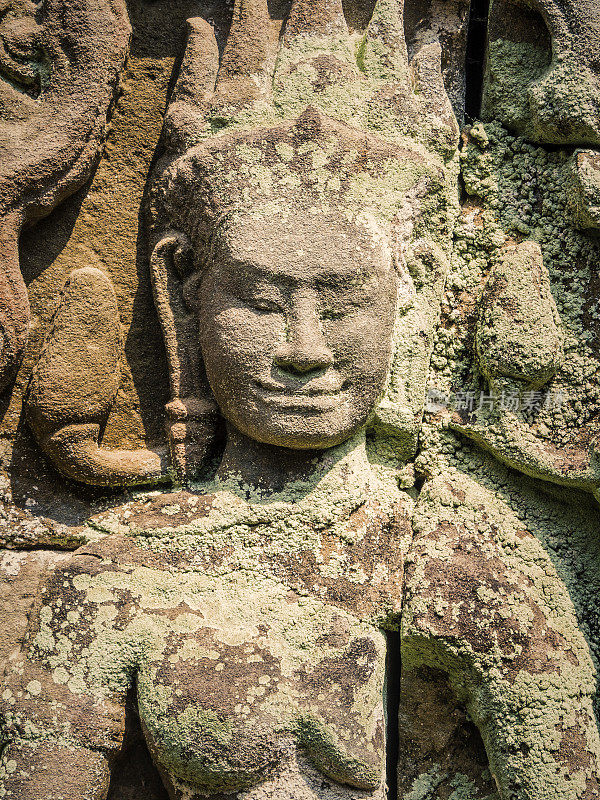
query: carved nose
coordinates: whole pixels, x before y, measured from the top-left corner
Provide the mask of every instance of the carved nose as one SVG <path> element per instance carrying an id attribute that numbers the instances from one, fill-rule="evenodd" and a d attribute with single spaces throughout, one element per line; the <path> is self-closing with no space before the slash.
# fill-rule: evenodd
<path id="1" fill-rule="evenodd" d="M 304 374 L 312 371 L 325 369 L 333 363 L 332 353 L 326 347 L 312 348 L 299 347 L 291 343 L 283 344 L 275 357 L 275 363 L 283 370 L 295 374 Z"/>
<path id="2" fill-rule="evenodd" d="M 279 345 L 274 357 L 274 361 L 279 368 L 289 373 L 302 375 L 312 371 L 325 369 L 333 364 L 333 354 L 326 344 L 319 323 L 317 315 L 313 313 L 295 315 L 295 319 L 290 319 L 287 340 Z"/>

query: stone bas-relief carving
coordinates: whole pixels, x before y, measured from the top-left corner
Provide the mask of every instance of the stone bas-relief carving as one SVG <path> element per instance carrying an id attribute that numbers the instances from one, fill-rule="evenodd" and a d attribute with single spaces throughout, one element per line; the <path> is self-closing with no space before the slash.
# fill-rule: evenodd
<path id="1" fill-rule="evenodd" d="M 482 123 L 466 127 L 459 147 L 460 67 L 448 62 L 448 42 L 457 42 L 465 20 L 462 3 L 421 10 L 385 0 L 369 8 L 298 0 L 286 8 L 239 0 L 226 35 L 215 8 L 188 14 L 187 41 L 147 193 L 144 267 L 152 286 L 169 378 L 164 440 L 110 434 L 126 405 L 131 332 L 123 335 L 120 273 L 106 274 L 100 247 L 61 278 L 41 346 L 23 361 L 28 372 L 25 421 L 49 461 L 82 499 L 79 524 L 66 525 L 70 538 L 53 538 L 39 513 L 39 544 L 78 550 L 35 557 L 9 550 L 3 560 L 5 595 L 18 591 L 4 653 L 2 793 L 7 798 L 120 798 L 148 796 L 179 798 L 378 798 L 397 788 L 398 798 L 584 800 L 597 797 L 600 748 L 595 702 L 600 621 L 596 612 L 598 547 L 595 442 L 595 268 L 598 253 L 595 107 L 565 84 L 550 106 L 525 125 L 522 104 L 559 85 L 551 75 L 571 58 L 584 62 L 590 87 L 598 75 L 580 27 L 597 34 L 596 20 L 571 6 L 494 4 Z M 23 65 L 22 95 L 43 97 L 46 60 Z M 526 72 L 547 58 L 547 73 Z M 132 3 L 134 38 L 142 30 Z M 51 565 L 38 589 L 34 577 Z M 142 736 L 158 774 L 143 753 Z"/>
<path id="2" fill-rule="evenodd" d="M 99 447 L 100 429 L 105 423 L 119 388 L 119 367 L 121 351 L 118 311 L 114 288 L 104 273 L 98 269 L 88 267 L 73 271 L 65 286 L 44 348 L 34 369 L 28 395 L 28 414 L 29 422 L 41 446 L 66 476 L 84 482 L 102 486 L 157 482 L 168 472 L 166 452 L 150 451 L 111 450 Z"/>
<path id="3" fill-rule="evenodd" d="M 25 347 L 30 319 L 28 297 L 19 265 L 18 240 L 23 229 L 52 210 L 60 201 L 84 184 L 97 161 L 119 75 L 127 52 L 130 30 L 124 3 L 106 1 L 93 4 L 56 0 L 14 0 L 0 5 L 0 180 L 0 214 L 2 218 L 0 237 L 1 280 L 0 297 L 0 323 L 2 330 L 2 352 L 0 356 L 0 384 L 3 389 L 14 376 Z"/>

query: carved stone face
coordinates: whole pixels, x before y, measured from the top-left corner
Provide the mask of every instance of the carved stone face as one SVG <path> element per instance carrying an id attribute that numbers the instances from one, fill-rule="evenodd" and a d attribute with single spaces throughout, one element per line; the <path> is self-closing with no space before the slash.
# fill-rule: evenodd
<path id="1" fill-rule="evenodd" d="M 198 301 L 200 342 L 208 379 L 224 418 L 244 434 L 263 443 L 299 449 L 328 448 L 343 442 L 364 426 L 384 387 L 390 362 L 398 283 L 387 239 L 375 225 L 350 223 L 338 214 L 297 210 L 284 214 L 254 212 L 232 216 L 220 226 L 215 238 L 211 259 L 200 286 Z"/>

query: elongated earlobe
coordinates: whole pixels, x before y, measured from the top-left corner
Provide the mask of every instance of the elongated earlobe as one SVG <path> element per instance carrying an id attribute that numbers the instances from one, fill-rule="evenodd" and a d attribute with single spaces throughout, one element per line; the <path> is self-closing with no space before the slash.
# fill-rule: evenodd
<path id="1" fill-rule="evenodd" d="M 202 469 L 211 453 L 218 428 L 219 414 L 203 371 L 202 358 L 198 341 L 197 316 L 187 303 L 184 295 L 191 295 L 185 289 L 190 279 L 196 284 L 192 270 L 192 246 L 188 237 L 179 232 L 169 231 L 158 241 L 151 258 L 151 271 L 154 296 L 165 343 L 171 389 L 171 400 L 166 406 L 167 418 L 166 426 L 173 465 L 180 479 L 192 477 Z"/>
<path id="2" fill-rule="evenodd" d="M 151 258 L 151 274 L 155 302 L 158 313 L 166 349 L 172 397 L 180 397 L 192 393 L 197 387 L 195 364 L 199 356 L 195 320 L 186 306 L 183 295 L 183 283 L 190 268 L 192 247 L 188 238 L 179 232 L 168 232 L 156 245 Z"/>

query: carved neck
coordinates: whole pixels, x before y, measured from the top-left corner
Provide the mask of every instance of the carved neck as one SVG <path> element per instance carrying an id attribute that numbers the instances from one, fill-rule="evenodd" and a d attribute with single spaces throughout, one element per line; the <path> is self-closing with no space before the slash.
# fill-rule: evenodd
<path id="1" fill-rule="evenodd" d="M 216 476 L 221 482 L 228 482 L 233 478 L 242 486 L 259 490 L 263 495 L 282 492 L 287 486 L 302 484 L 307 488 L 316 486 L 323 478 L 333 470 L 344 474 L 344 480 L 356 488 L 366 488 L 369 482 L 370 470 L 366 452 L 364 431 L 338 446 L 324 450 L 303 450 L 278 447 L 261 443 L 247 437 L 232 426 L 228 424 L 226 448 Z"/>

